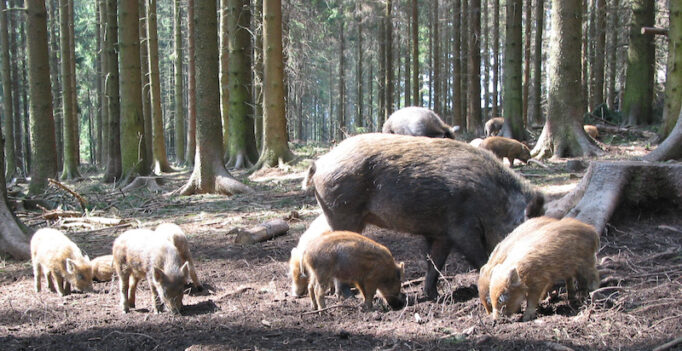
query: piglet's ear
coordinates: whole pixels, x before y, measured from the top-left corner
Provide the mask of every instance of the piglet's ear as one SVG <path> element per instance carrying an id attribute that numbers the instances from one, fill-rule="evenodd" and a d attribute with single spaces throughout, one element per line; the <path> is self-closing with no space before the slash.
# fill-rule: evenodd
<path id="1" fill-rule="evenodd" d="M 154 267 L 153 276 L 153 280 L 156 282 L 161 282 L 165 276 L 163 271 L 159 268 L 158 267 Z"/>
<path id="2" fill-rule="evenodd" d="M 66 261 L 66 269 L 67 273 L 72 274 L 74 273 L 76 269 L 74 261 L 69 258 L 67 258 Z"/>
<path id="3" fill-rule="evenodd" d="M 181 268 L 181 271 L 183 275 L 184 275 L 186 279 L 189 273 L 189 262 L 185 262 Z"/>
<path id="4" fill-rule="evenodd" d="M 508 277 L 510 284 L 510 286 L 517 286 L 521 285 L 521 283 L 519 275 L 516 267 L 513 267 L 510 271 L 509 273 L 509 277 Z"/>

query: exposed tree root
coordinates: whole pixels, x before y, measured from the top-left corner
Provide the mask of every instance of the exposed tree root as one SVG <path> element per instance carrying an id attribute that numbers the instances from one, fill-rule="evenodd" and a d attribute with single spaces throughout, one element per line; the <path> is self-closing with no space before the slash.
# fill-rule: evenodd
<path id="1" fill-rule="evenodd" d="M 596 161 L 591 163 L 585 175 L 575 189 L 560 199 L 548 205 L 546 215 L 557 218 L 561 218 L 565 216 L 574 217 L 584 222 L 595 226 L 597 232 L 602 233 L 606 224 L 617 209 L 627 206 L 640 206 L 657 202 L 670 202 L 682 207 L 682 164 L 653 164 L 645 162 L 631 161 Z"/>
<path id="2" fill-rule="evenodd" d="M 130 183 L 120 190 L 127 192 L 133 190 L 142 188 L 146 188 L 152 192 L 161 192 L 162 190 L 160 186 L 162 182 L 161 178 L 152 176 L 138 176 Z"/>
<path id="3" fill-rule="evenodd" d="M 0 197 L 0 254 L 6 254 L 18 260 L 30 259 L 30 253 L 29 236 L 26 235 L 15 216 L 11 212 L 7 206 L 5 200 Z"/>
<path id="4" fill-rule="evenodd" d="M 252 192 L 254 190 L 233 178 L 225 168 L 216 170 L 216 174 L 212 180 L 207 182 L 206 180 L 202 181 L 199 167 L 195 167 L 195 170 L 192 174 L 187 184 L 177 191 L 180 195 L 188 195 L 214 193 L 218 194 L 229 195 Z"/>
<path id="5" fill-rule="evenodd" d="M 650 161 L 655 161 L 678 160 L 682 159 L 682 118 L 679 118 L 675 126 L 666 139 L 653 151 L 644 157 L 645 160 Z"/>
<path id="6" fill-rule="evenodd" d="M 548 122 L 543 129 L 537 143 L 531 152 L 532 158 L 541 159 L 552 157 L 591 156 L 600 156 L 605 153 L 599 146 L 595 140 L 588 136 L 580 125 L 572 125 L 569 131 L 561 131 L 562 135 L 552 137 Z"/>
<path id="7" fill-rule="evenodd" d="M 253 167 L 253 163 L 248 156 L 245 151 L 241 151 L 233 155 L 232 154 L 226 163 L 226 167 L 236 169 L 244 169 Z"/>
<path id="8" fill-rule="evenodd" d="M 287 167 L 287 165 L 295 164 L 298 160 L 297 158 L 289 149 L 285 150 L 283 155 L 278 153 L 273 150 L 269 150 L 265 149 L 262 153 L 259 159 L 256 164 L 250 169 L 254 171 L 263 168 L 277 167 L 282 169 Z"/>

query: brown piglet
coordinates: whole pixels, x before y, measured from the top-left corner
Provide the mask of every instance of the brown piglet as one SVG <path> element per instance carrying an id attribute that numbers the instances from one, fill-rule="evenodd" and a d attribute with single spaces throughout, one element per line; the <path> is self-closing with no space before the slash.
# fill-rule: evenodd
<path id="1" fill-rule="evenodd" d="M 114 271 L 113 262 L 113 255 L 104 255 L 96 258 L 91 261 L 92 267 L 92 272 L 93 280 L 100 282 L 111 281 L 113 276 Z"/>
<path id="2" fill-rule="evenodd" d="M 329 233 L 331 230 L 323 213 L 313 221 L 305 232 L 301 236 L 299 240 L 298 245 L 291 250 L 291 256 L 289 262 L 289 275 L 292 280 L 292 294 L 297 297 L 301 297 L 307 292 L 308 286 L 308 275 L 301 271 L 301 258 L 303 253 L 307 248 L 309 246 L 310 242 L 324 234 Z"/>
<path id="3" fill-rule="evenodd" d="M 577 280 L 581 292 L 589 292 L 599 287 L 599 276 L 596 266 L 596 255 L 599 245 L 599 238 L 594 228 L 573 218 L 566 218 L 534 228 L 528 226 L 534 233 L 525 235 L 511 234 L 498 245 L 507 246 L 507 256 L 497 264 L 491 267 L 489 287 L 493 318 L 498 320 L 502 314 L 508 316 L 518 312 L 524 300 L 528 303 L 521 320 L 526 321 L 535 318 L 537 305 L 539 301 L 553 285 L 555 281 L 565 280 L 570 297 L 575 294 L 573 279 Z M 510 238 L 515 241 L 511 243 L 505 242 Z"/>
<path id="4" fill-rule="evenodd" d="M 593 125 L 584 125 L 583 127 L 585 132 L 591 137 L 596 140 L 599 136 L 599 132 L 597 127 Z"/>
<path id="5" fill-rule="evenodd" d="M 303 254 L 301 263 L 303 270 L 309 274 L 309 292 L 313 308 L 320 311 L 325 308 L 325 294 L 334 280 L 355 286 L 363 296 L 365 308 L 371 308 L 374 296 L 377 290 L 391 308 L 396 309 L 404 308 L 406 301 L 405 295 L 401 291 L 401 280 L 404 273 L 404 263 L 397 264 L 386 247 L 366 237 L 356 233 L 344 231 L 337 231 L 319 237 L 313 240 Z"/>
<path id="6" fill-rule="evenodd" d="M 173 244 L 177 249 L 183 262 L 188 262 L 189 274 L 195 288 L 199 291 L 203 290 L 203 287 L 200 283 L 196 271 L 195 265 L 190 252 L 189 245 L 186 235 L 179 226 L 173 223 L 161 223 L 156 228 L 155 232 Z"/>
<path id="7" fill-rule="evenodd" d="M 69 295 L 72 287 L 84 292 L 92 290 L 92 273 L 90 260 L 87 255 L 83 256 L 79 247 L 60 231 L 49 228 L 44 228 L 37 231 L 32 237 L 30 246 L 36 292 L 41 292 L 41 277 L 45 277 L 50 291 L 55 292 L 55 287 L 61 296 Z"/>
<path id="8" fill-rule="evenodd" d="M 526 163 L 531 158 L 530 149 L 522 143 L 514 139 L 496 136 L 486 138 L 482 141 L 479 147 L 490 151 L 494 154 L 501 160 L 506 157 L 509 161 L 512 167 L 516 158 Z"/>
<path id="9" fill-rule="evenodd" d="M 153 231 L 146 229 L 134 229 L 125 232 L 114 241 L 113 247 L 114 267 L 120 282 L 121 306 L 124 313 L 135 307 L 135 294 L 137 285 L 142 278 L 146 277 L 150 287 L 153 310 L 158 313 L 163 310 L 164 305 L 174 314 L 179 314 L 182 306 L 183 290 L 189 269 L 189 263 L 182 258 L 177 248 L 169 241 L 158 235 Z"/>

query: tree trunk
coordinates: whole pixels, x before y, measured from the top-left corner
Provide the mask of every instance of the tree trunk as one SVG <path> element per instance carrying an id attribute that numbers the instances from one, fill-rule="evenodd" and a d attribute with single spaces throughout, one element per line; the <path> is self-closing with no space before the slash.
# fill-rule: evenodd
<path id="1" fill-rule="evenodd" d="M 102 15 L 103 1 L 97 0 L 96 5 L 96 42 L 97 48 L 95 73 L 96 75 L 96 116 L 94 126 L 94 130 L 90 130 L 94 135 L 96 148 L 95 159 L 96 164 L 101 166 L 103 161 L 102 147 L 103 145 L 102 133 L 104 108 L 104 104 L 102 70 L 102 51 L 103 53 L 102 26 L 105 23 L 102 20 Z"/>
<path id="2" fill-rule="evenodd" d="M 418 36 L 419 26 L 418 17 L 419 13 L 418 11 L 417 0 L 411 0 L 411 9 L 412 7 L 411 16 L 412 21 L 411 25 L 412 55 L 411 61 L 412 59 L 412 104 L 415 106 L 421 106 L 420 88 L 419 79 L 419 40 Z"/>
<path id="3" fill-rule="evenodd" d="M 166 149 L 164 135 L 164 125 L 161 104 L 161 95 L 159 65 L 159 50 L 157 30 L 156 0 L 146 0 L 146 18 L 147 40 L 148 59 L 150 79 L 151 107 L 152 115 L 152 136 L 154 164 L 154 171 L 158 173 L 161 172 L 168 172 L 172 170 L 167 159 Z"/>
<path id="4" fill-rule="evenodd" d="M 654 12 L 655 2 L 648 0 L 632 0 L 632 18 L 630 26 L 630 43 L 628 49 L 628 57 L 625 87 L 622 110 L 625 121 L 631 125 L 648 125 L 653 122 L 652 113 L 654 67 L 655 49 L 653 36 L 641 34 L 640 28 L 644 26 L 654 26 Z"/>
<path id="5" fill-rule="evenodd" d="M 293 153 L 289 150 L 287 142 L 287 124 L 284 100 L 284 73 L 282 39 L 281 10 L 281 0 L 263 0 L 263 51 L 264 55 L 263 106 L 264 115 L 263 120 L 264 127 L 263 148 L 259 162 L 264 167 L 280 166 L 294 159 Z"/>
<path id="6" fill-rule="evenodd" d="M 480 0 L 470 0 L 469 5 L 469 25 L 468 70 L 468 90 L 469 94 L 468 103 L 469 107 L 467 117 L 467 131 L 472 132 L 478 135 L 482 134 L 483 126 L 481 115 L 480 56 L 481 19 L 481 4 Z"/>
<path id="7" fill-rule="evenodd" d="M 607 104 L 610 110 L 616 110 L 615 102 L 616 98 L 616 83 L 617 55 L 619 48 L 618 41 L 620 28 L 619 27 L 619 0 L 612 0 L 611 11 L 612 23 L 611 32 L 611 45 L 608 51 L 608 60 L 609 64 L 608 77 L 608 86 Z"/>
<path id="8" fill-rule="evenodd" d="M 174 0 L 174 18 L 175 54 L 175 60 L 174 64 L 175 70 L 175 136 L 175 150 L 176 160 L 180 165 L 184 165 L 185 161 L 184 148 L 185 150 L 185 123 L 183 103 L 183 73 L 182 68 L 183 64 L 182 59 L 182 36 L 181 19 L 182 14 L 180 0 Z"/>
<path id="9" fill-rule="evenodd" d="M 462 0 L 461 3 L 460 35 L 461 35 L 460 41 L 461 53 L 460 72 L 462 73 L 463 77 L 461 81 L 461 107 L 460 105 L 462 120 L 462 127 L 465 131 L 469 132 L 469 127 L 467 124 L 469 118 L 468 115 L 469 95 L 468 80 L 468 72 L 469 42 L 470 30 L 468 21 L 469 17 L 469 11 L 468 0 Z"/>
<path id="10" fill-rule="evenodd" d="M 461 56 L 462 52 L 461 47 L 461 41 L 462 33 L 460 29 L 461 21 L 461 0 L 453 0 L 453 26 L 455 29 L 453 39 L 453 82 L 452 86 L 453 106 L 453 125 L 459 125 L 464 132 L 466 123 L 462 114 L 462 85 L 463 77 L 461 67 Z"/>
<path id="11" fill-rule="evenodd" d="M 149 173 L 153 172 L 153 137 L 152 116 L 151 89 L 149 69 L 149 58 L 147 40 L 147 16 L 142 16 L 139 22 L 140 46 L 140 54 L 142 103 L 144 126 L 144 146 L 143 169 Z M 145 6 L 145 1 L 139 2 L 139 13 L 143 15 L 146 11 Z"/>
<path id="12" fill-rule="evenodd" d="M 105 80 L 105 93 L 107 97 L 108 121 L 105 127 L 107 131 L 108 155 L 107 165 L 103 180 L 108 183 L 114 182 L 120 180 L 122 170 L 121 159 L 120 128 L 120 117 L 121 109 L 120 104 L 118 55 L 115 46 L 118 41 L 117 0 L 106 0 L 106 25 L 104 46 L 105 50 L 103 54 L 106 56 L 107 76 Z"/>
<path id="13" fill-rule="evenodd" d="M 59 42 L 59 5 L 58 0 L 51 0 L 46 3 L 48 14 L 48 33 L 50 38 L 49 45 L 50 64 L 51 88 L 53 100 L 53 111 L 55 122 L 57 153 L 57 169 L 62 171 L 64 158 L 64 136 L 61 97 L 61 86 L 59 56 L 60 47 Z"/>
<path id="14" fill-rule="evenodd" d="M 433 76 L 433 81 L 430 83 L 433 88 L 433 109 L 438 115 L 443 116 L 443 108 L 441 84 L 442 76 L 440 60 L 441 50 L 439 31 L 439 0 L 432 0 L 432 24 L 433 30 L 431 40 L 433 44 L 433 51 L 432 60 L 433 64 L 432 68 Z"/>
<path id="15" fill-rule="evenodd" d="M 483 83 L 483 100 L 482 121 L 486 121 L 490 118 L 489 113 L 489 87 L 490 79 L 489 44 L 489 30 L 488 19 L 489 11 L 488 0 L 484 0 L 482 5 L 483 13 L 482 12 L 483 20 L 483 54 L 482 59 L 484 68 L 483 70 L 484 74 Z"/>
<path id="16" fill-rule="evenodd" d="M 377 39 L 379 46 L 378 58 L 379 64 L 379 74 L 377 80 L 378 106 L 377 125 L 379 130 L 382 128 L 384 120 L 386 105 L 385 99 L 386 95 L 385 90 L 386 62 L 386 53 L 387 49 L 385 37 L 386 27 L 386 21 L 380 17 L 377 27 L 378 32 Z M 332 98 L 331 91 L 330 93 L 330 101 Z M 330 117 L 331 115 L 331 106 L 330 108 Z M 330 80 L 330 88 L 331 86 L 331 78 Z"/>
<path id="17" fill-rule="evenodd" d="M 337 141 L 343 140 L 347 132 L 346 121 L 346 102 L 345 69 L 345 38 L 344 33 L 345 29 L 344 16 L 342 9 L 341 18 L 339 21 L 339 94 L 339 105 L 337 119 L 337 127 L 334 134 Z"/>
<path id="18" fill-rule="evenodd" d="M 531 154 L 540 158 L 548 157 L 551 153 L 555 157 L 586 156 L 603 154 L 593 139 L 587 136 L 582 126 L 582 112 L 584 111 L 581 90 L 581 77 L 580 53 L 582 28 L 581 23 L 581 9 L 580 0 L 552 0 L 552 30 L 549 40 L 550 44 L 548 69 L 549 81 L 549 95 L 547 121 L 536 145 Z"/>
<path id="19" fill-rule="evenodd" d="M 532 18 L 532 1 L 528 0 L 525 4 L 524 13 L 525 11 L 524 43 L 523 72 L 522 97 L 523 105 L 522 115 L 525 122 L 524 125 L 530 127 L 530 123 L 528 111 L 529 101 L 530 80 L 531 44 L 531 36 L 532 32 L 531 28 Z"/>
<path id="20" fill-rule="evenodd" d="M 144 136 L 144 126 L 142 106 L 142 98 L 140 74 L 141 70 L 140 59 L 139 24 L 139 5 L 137 1 L 131 0 L 124 0 L 120 1 L 119 20 L 120 94 L 121 106 L 121 122 L 120 126 L 121 136 L 121 153 L 122 175 L 123 184 L 129 184 L 137 175 L 144 175 L 143 162 L 145 143 Z"/>
<path id="21" fill-rule="evenodd" d="M 29 194 L 34 195 L 42 194 L 47 185 L 47 179 L 55 177 L 57 173 L 57 160 L 54 123 L 50 82 L 48 46 L 47 27 L 47 14 L 44 1 L 40 0 L 26 0 L 26 7 L 27 12 L 26 21 L 26 29 L 29 93 L 31 97 L 30 102 L 31 165 L 31 181 L 29 185 Z"/>
<path id="22" fill-rule="evenodd" d="M 362 99 L 363 95 L 362 63 L 363 59 L 362 32 L 362 18 L 358 16 L 357 23 L 357 37 L 356 72 L 356 77 L 357 99 L 356 105 L 357 105 L 355 121 L 355 132 L 357 133 L 364 129 L 363 117 L 363 103 Z M 409 93 L 411 92 L 406 92 L 406 100 Z"/>
<path id="23" fill-rule="evenodd" d="M 229 33 L 228 26 L 228 16 L 229 12 L 228 7 L 228 0 L 219 0 L 220 8 L 219 12 L 220 16 L 219 27 L 220 32 L 219 39 L 220 51 L 219 55 L 220 85 L 221 109 L 223 144 L 224 149 L 222 153 L 228 153 L 227 149 L 230 143 L 229 134 L 229 96 L 228 73 L 228 65 L 229 61 L 228 48 Z"/>
<path id="24" fill-rule="evenodd" d="M 522 75 L 522 0 L 510 0 L 507 2 L 506 17 L 506 31 L 504 62 L 503 93 L 503 111 L 505 122 L 502 131 L 502 135 L 509 138 L 513 138 L 522 141 L 526 139 L 523 122 Z"/>
<path id="25" fill-rule="evenodd" d="M 193 166 L 195 162 L 196 146 L 196 81 L 195 58 L 195 33 L 194 12 L 194 0 L 188 0 L 187 5 L 188 43 L 188 63 L 187 67 L 188 91 L 188 111 L 187 146 L 185 158 L 189 166 Z"/>
<path id="26" fill-rule="evenodd" d="M 5 162 L 1 165 L 4 171 L 2 175 L 6 179 L 12 179 L 16 173 L 17 165 L 15 154 L 14 122 L 13 119 L 14 114 L 12 102 L 12 83 L 10 71 L 9 38 L 7 20 L 7 14 L 5 10 L 5 0 L 0 0 L 0 39 L 2 67 L 1 66 L 3 100 L 4 134 L 4 152 L 6 165 L 5 169 Z M 4 187 L 4 181 L 0 187 Z"/>
<path id="27" fill-rule="evenodd" d="M 195 30 L 194 39 L 196 46 L 194 51 L 196 67 L 197 125 L 197 144 L 194 170 L 188 182 L 179 192 L 184 195 L 205 193 L 234 194 L 252 190 L 248 187 L 232 178 L 222 162 L 222 122 L 220 116 L 219 70 L 217 10 L 215 1 L 198 1 L 193 4 L 193 17 L 189 19 L 194 22 Z M 230 58 L 236 57 L 231 53 Z"/>
<path id="28" fill-rule="evenodd" d="M 384 89 L 386 95 L 384 100 L 385 104 L 384 115 L 380 117 L 383 119 L 380 124 L 382 125 L 394 111 L 393 99 L 394 95 L 393 58 L 393 41 L 392 36 L 393 36 L 392 13 L 392 0 L 386 0 L 384 23 L 385 23 L 385 36 L 386 46 L 385 51 L 386 59 Z"/>
<path id="29" fill-rule="evenodd" d="M 535 13 L 535 26 L 536 30 L 535 35 L 535 49 L 533 61 L 533 94 L 532 101 L 534 102 L 531 114 L 528 127 L 535 122 L 539 122 L 543 120 L 542 116 L 542 68 L 543 42 L 544 16 L 544 0 L 536 0 Z"/>
<path id="30" fill-rule="evenodd" d="M 665 91 L 665 102 L 663 114 L 663 122 L 659 135 L 664 140 L 672 131 L 678 119 L 682 104 L 682 2 L 678 1 L 669 1 L 670 21 L 668 39 L 668 50 L 667 73 Z"/>
<path id="31" fill-rule="evenodd" d="M 263 146 L 263 68 L 263 30 L 262 26 L 263 14 L 263 0 L 255 0 L 254 24 L 255 36 L 255 44 L 253 52 L 254 58 L 254 87 L 253 91 L 255 135 L 256 145 L 256 150 L 262 150 Z M 287 86 L 285 81 L 285 87 Z"/>
<path id="32" fill-rule="evenodd" d="M 68 21 L 69 25 L 69 44 L 70 50 L 69 55 L 71 75 L 71 89 L 73 93 L 71 96 L 71 100 L 74 124 L 72 124 L 73 128 L 74 142 L 72 146 L 74 149 L 74 153 L 76 156 L 76 162 L 77 166 L 81 164 L 80 153 L 80 128 L 79 123 L 80 119 L 79 108 L 77 100 L 76 73 L 75 41 L 74 18 L 74 7 L 73 0 L 68 0 L 68 11 L 69 17 Z"/>
<path id="33" fill-rule="evenodd" d="M 493 0 L 493 34 L 492 39 L 493 43 L 492 47 L 493 61 L 493 65 L 492 69 L 493 73 L 492 92 L 492 112 L 491 117 L 496 117 L 500 116 L 498 97 L 499 67 L 499 23 L 500 19 L 499 8 L 499 0 Z"/>
<path id="34" fill-rule="evenodd" d="M 682 159 L 682 118 L 678 117 L 676 125 L 666 139 L 653 151 L 644 157 L 645 160 L 650 161 L 657 161 L 678 160 Z"/>
<path id="35" fill-rule="evenodd" d="M 228 71 L 230 128 L 229 145 L 229 159 L 227 164 L 235 168 L 248 168 L 258 159 L 258 153 L 255 142 L 254 125 L 252 113 L 251 47 L 250 20 L 249 4 L 248 0 L 229 0 L 228 30 L 230 34 L 229 39 L 229 56 Z"/>
<path id="36" fill-rule="evenodd" d="M 588 110 L 592 110 L 604 102 L 604 63 L 606 54 L 605 50 L 606 18 L 605 0 L 595 0 L 595 36 L 596 36 L 594 44 L 594 63 L 591 76 L 592 80 L 591 97 L 592 104 L 588 106 Z"/>
<path id="37" fill-rule="evenodd" d="M 69 0 L 59 0 L 60 14 L 60 40 L 61 70 L 62 94 L 62 112 L 64 132 L 64 165 L 62 174 L 62 178 L 67 179 L 74 179 L 80 177 L 78 159 L 78 142 L 76 134 L 78 131 L 78 119 L 72 103 L 73 96 L 76 92 L 72 88 L 72 72 L 70 30 L 71 26 L 69 12 Z"/>

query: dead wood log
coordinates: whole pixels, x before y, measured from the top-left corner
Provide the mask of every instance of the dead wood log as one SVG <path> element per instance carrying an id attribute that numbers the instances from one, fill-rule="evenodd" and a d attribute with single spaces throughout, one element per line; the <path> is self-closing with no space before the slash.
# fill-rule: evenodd
<path id="1" fill-rule="evenodd" d="M 644 138 L 653 139 L 658 138 L 656 134 L 652 132 L 626 127 L 613 126 L 605 124 L 600 123 L 595 125 L 600 133 L 606 132 L 613 134 L 632 134 Z"/>
<path id="2" fill-rule="evenodd" d="M 64 211 L 60 209 L 48 210 L 43 207 L 39 207 L 43 210 L 42 217 L 47 220 L 56 220 L 62 218 L 66 218 L 81 217 L 83 214 L 77 211 Z"/>
<path id="3" fill-rule="evenodd" d="M 659 35 L 668 36 L 669 30 L 664 28 L 651 27 L 643 26 L 645 27 L 641 27 L 641 34 L 644 35 L 648 34 L 655 35 Z"/>
<path id="4" fill-rule="evenodd" d="M 598 233 L 602 233 L 606 224 L 617 209 L 623 206 L 630 206 L 635 207 L 647 204 L 665 202 L 681 207 L 682 193 L 682 164 L 676 163 L 652 163 L 637 161 L 596 161 L 591 163 L 585 175 L 573 191 L 561 198 L 549 204 L 545 215 L 557 218 L 574 217 L 595 227 Z"/>
<path id="5" fill-rule="evenodd" d="M 275 219 L 270 221 L 257 225 L 248 229 L 236 228 L 232 229 L 229 233 L 232 234 L 236 234 L 235 243 L 240 244 L 253 244 L 257 242 L 262 242 L 287 233 L 289 229 L 288 223 L 282 219 Z"/>

